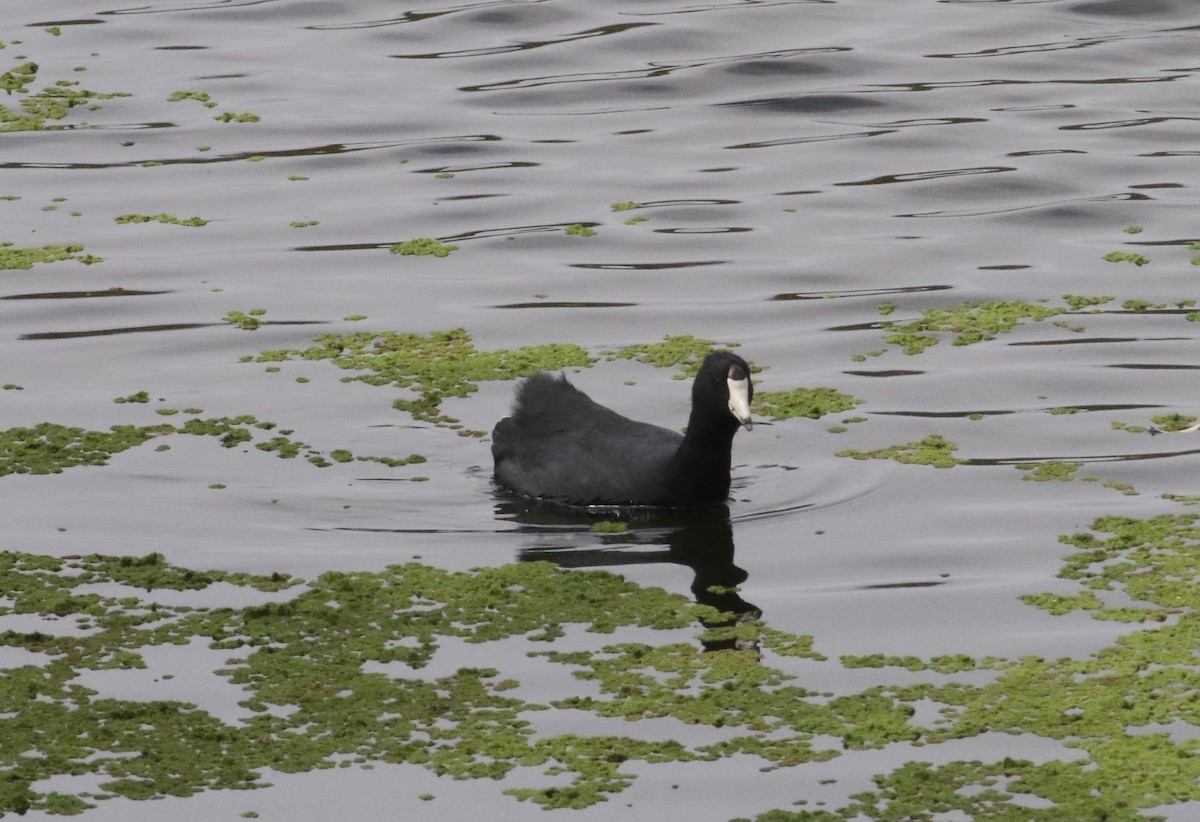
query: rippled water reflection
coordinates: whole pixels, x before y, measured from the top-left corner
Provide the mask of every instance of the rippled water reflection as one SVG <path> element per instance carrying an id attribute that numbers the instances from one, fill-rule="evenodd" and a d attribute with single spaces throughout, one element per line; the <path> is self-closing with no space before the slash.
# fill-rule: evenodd
<path id="1" fill-rule="evenodd" d="M 1146 425 L 1151 413 L 1195 412 L 1193 311 L 1197 225 L 1197 7 L 1184 0 L 1069 2 L 478 2 L 401 9 L 394 3 L 221 0 L 98 7 L 57 0 L 6 10 L 0 68 L 36 61 L 36 88 L 89 89 L 88 99 L 37 131 L 0 132 L 0 242 L 80 246 L 103 263 L 60 262 L 0 272 L 0 384 L 4 428 L 50 421 L 96 429 L 162 422 L 155 410 L 193 406 L 212 416 L 248 414 L 280 424 L 317 449 L 428 457 L 420 483 L 370 462 L 321 468 L 201 442 L 118 453 L 107 467 L 0 479 L 10 546 L 53 555 L 160 551 L 179 565 L 314 574 L 329 569 L 376 568 L 412 557 L 453 569 L 531 559 L 616 570 L 635 581 L 706 598 L 711 584 L 740 585 L 732 611 L 761 610 L 773 628 L 813 635 L 824 654 L 1086 655 L 1129 627 L 1047 615 L 1019 602 L 1019 595 L 1069 588 L 1055 577 L 1066 550 L 1055 541 L 1107 512 L 1143 516 L 1179 507 L 1160 495 L 1193 493 L 1197 449 L 1187 439 L 1136 437 L 1112 424 Z M 596 353 L 685 333 L 731 343 L 763 370 L 759 390 L 825 385 L 864 399 L 856 423 L 799 418 L 759 426 L 735 440 L 735 491 L 727 513 L 643 523 L 624 536 L 603 536 L 494 497 L 487 445 L 393 410 L 400 389 L 351 383 L 326 362 L 289 362 L 276 373 L 238 359 L 270 349 L 305 348 L 316 334 L 394 330 L 421 334 L 463 327 L 481 351 L 571 341 Z M 894 320 L 977 300 L 1057 301 L 1065 294 L 1115 297 L 1110 304 L 1020 326 L 987 342 L 908 355 L 882 340 Z M 596 398 L 634 417 L 676 427 L 686 419 L 687 391 L 666 368 L 604 360 L 572 378 Z M 772 781 L 748 766 L 722 798 L 688 806 L 689 819 L 723 819 L 785 806 L 832 772 L 826 767 Z M 934 432 L 956 443 L 966 464 L 949 470 L 834 456 L 919 440 Z M 485 383 L 442 409 L 471 430 L 487 431 L 509 406 L 511 383 Z M 840 797 L 916 754 L 907 749 L 844 763 Z M 1028 482 L 1013 464 L 1078 462 L 1099 481 Z M 1049 756 L 1038 741 L 989 740 L 954 756 Z M 421 236 L 461 247 L 445 258 L 391 255 L 388 247 Z M 244 805 L 208 795 L 169 803 L 196 817 Z M 870 675 L 820 671 L 811 687 L 851 692 Z M 121 214 L 161 215 L 208 220 L 207 226 L 115 223 Z M 315 813 L 327 782 L 280 779 Z M 655 794 L 637 795 L 627 818 L 650 818 L 668 804 Z M 105 803 L 90 815 L 162 814 L 164 807 Z M 702 796 L 705 771 L 684 769 L 676 779 Z M 1148 266 L 1101 259 L 1113 250 L 1149 256 Z M 468 806 L 449 800 L 421 808 L 451 818 Z M 472 784 L 461 801 L 495 801 L 495 791 Z M 226 316 L 263 309 L 252 332 Z M 502 797 L 512 818 L 535 811 Z M 147 404 L 112 403 L 145 389 Z M 576 223 L 596 236 L 568 236 Z"/>

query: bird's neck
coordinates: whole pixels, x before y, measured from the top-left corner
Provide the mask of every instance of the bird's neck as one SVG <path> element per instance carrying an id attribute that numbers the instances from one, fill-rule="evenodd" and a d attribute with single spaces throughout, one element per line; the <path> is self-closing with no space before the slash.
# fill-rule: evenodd
<path id="1" fill-rule="evenodd" d="M 674 491 L 681 498 L 706 504 L 725 500 L 728 496 L 730 482 L 732 441 L 738 426 L 731 416 L 727 424 L 724 420 L 717 421 L 693 413 L 686 434 L 674 458 L 676 469 L 674 474 L 682 486 Z"/>

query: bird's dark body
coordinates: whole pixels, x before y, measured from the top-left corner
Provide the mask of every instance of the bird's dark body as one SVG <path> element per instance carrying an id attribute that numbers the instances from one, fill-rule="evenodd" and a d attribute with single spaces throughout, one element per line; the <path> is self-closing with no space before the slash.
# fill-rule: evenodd
<path id="1" fill-rule="evenodd" d="M 693 405 L 687 436 L 656 425 L 631 420 L 591 400 L 560 375 L 539 374 L 527 379 L 519 388 L 512 415 L 499 421 L 492 434 L 496 483 L 521 495 L 579 505 L 609 504 L 690 507 L 710 505 L 727 500 L 730 484 L 731 442 L 740 422 L 728 411 L 728 388 L 723 388 L 732 364 L 746 370 L 748 385 L 748 366 L 738 357 L 725 353 L 709 355 L 693 387 Z"/>

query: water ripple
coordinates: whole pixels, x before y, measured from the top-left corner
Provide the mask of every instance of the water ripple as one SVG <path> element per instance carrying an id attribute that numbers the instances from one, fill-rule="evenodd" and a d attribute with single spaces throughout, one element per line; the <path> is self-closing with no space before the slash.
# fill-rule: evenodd
<path id="1" fill-rule="evenodd" d="M 529 50 L 619 33 L 635 29 L 660 24 L 645 22 L 633 22 L 597 27 L 551 39 L 539 40 L 521 41 L 504 45 L 451 51 L 409 54 L 394 54 L 389 56 L 399 59 L 439 59 L 496 55 Z"/>
<path id="2" fill-rule="evenodd" d="M 1052 201 L 996 208 L 976 209 L 978 208 L 906 213 L 896 215 L 897 217 L 914 218 L 937 217 L 972 217 L 1048 209 L 1085 203 L 1097 203 L 1113 201 L 1142 201 L 1154 199 L 1146 195 L 1134 192 L 1130 193 L 1120 193 L 1075 199 Z"/>
<path id="3" fill-rule="evenodd" d="M 715 65 L 751 60 L 781 59 L 802 56 L 850 51 L 848 47 L 819 47 L 765 52 L 750 54 L 705 58 L 679 63 L 649 63 L 644 67 L 604 72 L 588 72 L 528 77 L 459 87 L 459 91 L 474 92 L 522 89 L 551 85 L 645 79 L 667 76 L 677 72 Z"/>
<path id="4" fill-rule="evenodd" d="M 489 2 L 471 3 L 434 10 L 408 11 L 397 17 L 384 19 L 350 23 L 314 25 L 304 27 L 310 30 L 349 30 L 373 28 L 420 22 L 438 17 L 494 7 L 507 7 L 512 5 L 511 0 L 487 0 Z M 523 0 L 524 5 L 532 5 L 547 2 L 547 0 Z"/>
<path id="5" fill-rule="evenodd" d="M 842 182 L 833 184 L 839 186 L 852 186 L 879 185 L 922 181 L 952 177 L 1000 173 L 1017 171 L 1017 167 L 997 166 L 984 166 L 978 167 L 944 169 L 888 175 L 884 175 L 866 180 Z"/>

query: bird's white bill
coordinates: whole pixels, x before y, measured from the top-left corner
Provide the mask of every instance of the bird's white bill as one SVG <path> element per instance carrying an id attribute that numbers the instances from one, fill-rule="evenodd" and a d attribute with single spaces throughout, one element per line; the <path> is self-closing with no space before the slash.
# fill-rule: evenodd
<path id="1" fill-rule="evenodd" d="M 748 430 L 752 429 L 752 424 L 749 400 L 749 378 L 736 379 L 730 376 L 727 380 L 729 395 L 728 407 L 733 416 Z"/>

